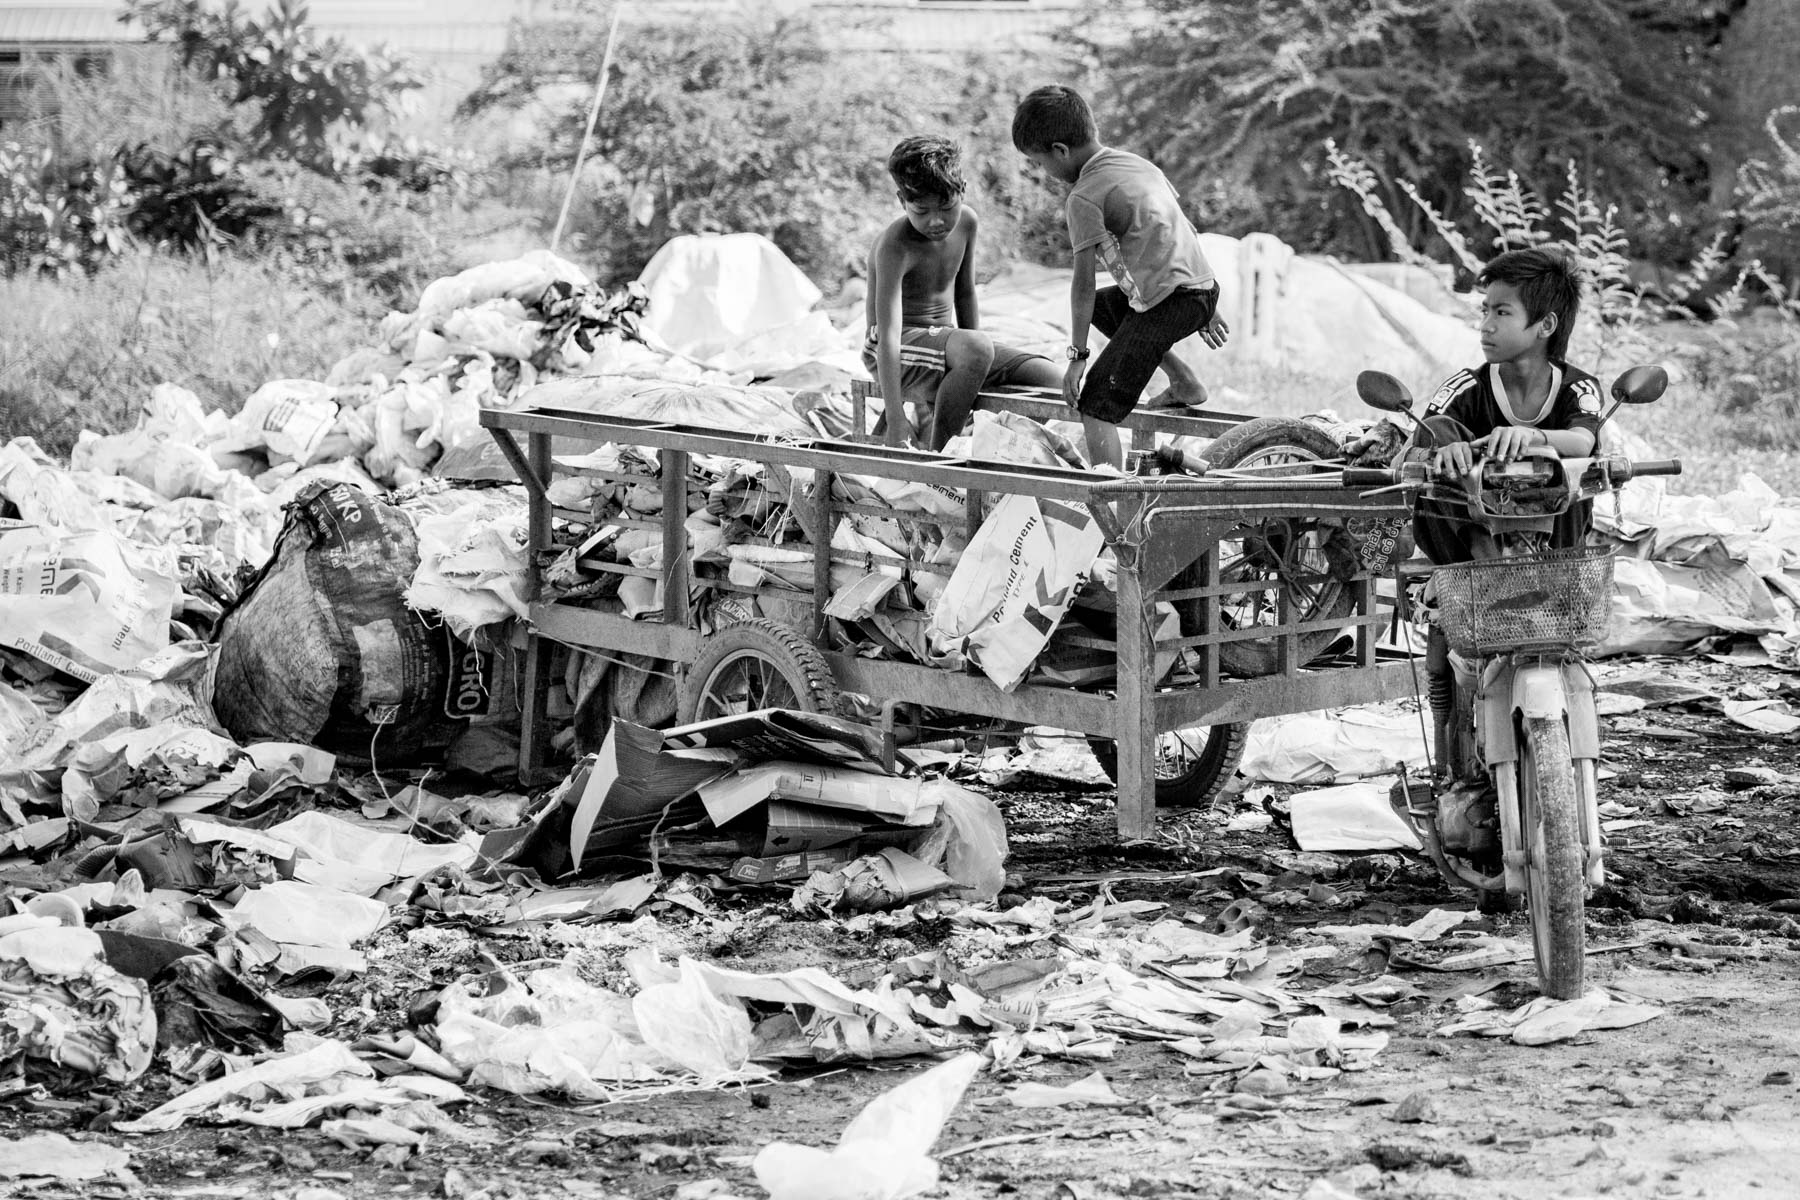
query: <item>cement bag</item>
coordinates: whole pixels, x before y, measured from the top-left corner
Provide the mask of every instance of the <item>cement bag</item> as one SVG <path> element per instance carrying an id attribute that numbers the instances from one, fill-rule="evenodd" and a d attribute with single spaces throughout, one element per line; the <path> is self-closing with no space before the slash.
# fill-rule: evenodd
<path id="1" fill-rule="evenodd" d="M 232 420 L 230 430 L 220 442 L 220 450 L 264 450 L 272 461 L 294 461 L 305 467 L 316 460 L 319 449 L 338 420 L 339 412 L 335 388 L 312 380 L 288 379 L 266 382 L 248 397 L 239 413 Z"/>
<path id="2" fill-rule="evenodd" d="M 965 660 L 977 667 L 1006 692 L 1015 688 L 1045 647 L 1104 545 L 1103 535 L 1083 506 L 1009 494 L 993 508 L 964 552 L 935 607 L 927 631 L 935 661 L 953 667 Z"/>
<path id="3" fill-rule="evenodd" d="M 404 595 L 419 564 L 418 542 L 411 521 L 400 509 L 349 485 L 315 483 L 300 491 L 289 510 L 273 558 L 221 622 L 213 701 L 220 723 L 242 743 L 269 740 L 307 742 L 344 757 L 375 758 L 383 764 L 401 765 L 445 746 L 464 727 L 461 719 L 486 709 L 479 657 L 407 606 Z"/>
<path id="4" fill-rule="evenodd" d="M 181 598 L 179 563 L 174 548 L 133 543 L 108 530 L 64 531 L 37 525 L 0 526 L 0 644 L 11 646 L 86 682 L 134 665 L 169 645 L 169 622 Z"/>

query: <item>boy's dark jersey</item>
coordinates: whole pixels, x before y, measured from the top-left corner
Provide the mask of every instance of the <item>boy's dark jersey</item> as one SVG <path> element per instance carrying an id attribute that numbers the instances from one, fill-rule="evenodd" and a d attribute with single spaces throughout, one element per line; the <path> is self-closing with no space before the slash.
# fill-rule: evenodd
<path id="1" fill-rule="evenodd" d="M 1470 441 L 1481 438 L 1500 426 L 1529 426 L 1548 430 L 1585 429 L 1598 441 L 1602 395 L 1600 384 L 1594 377 L 1564 363 L 1552 362 L 1552 368 L 1560 374 L 1553 381 L 1552 402 L 1534 419 L 1523 419 L 1510 407 L 1499 380 L 1498 367 L 1492 364 L 1458 371 L 1442 384 L 1427 405 L 1427 414 L 1443 414 L 1461 423 L 1469 432 Z"/>

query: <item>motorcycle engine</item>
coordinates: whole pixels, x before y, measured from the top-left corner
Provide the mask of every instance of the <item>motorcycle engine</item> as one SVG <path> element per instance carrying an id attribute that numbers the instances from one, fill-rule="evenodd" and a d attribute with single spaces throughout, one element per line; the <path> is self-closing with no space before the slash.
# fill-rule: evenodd
<path id="1" fill-rule="evenodd" d="M 1441 845 L 1447 850 L 1473 857 L 1499 852 L 1498 819 L 1496 798 L 1486 781 L 1455 783 L 1439 793 L 1437 804 L 1436 824 Z"/>

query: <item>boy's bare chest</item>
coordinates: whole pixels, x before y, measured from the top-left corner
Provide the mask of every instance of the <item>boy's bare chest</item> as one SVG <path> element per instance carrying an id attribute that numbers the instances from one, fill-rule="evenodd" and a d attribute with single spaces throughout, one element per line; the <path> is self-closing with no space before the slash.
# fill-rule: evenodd
<path id="1" fill-rule="evenodd" d="M 960 270 L 967 248 L 967 238 L 951 237 L 943 242 L 921 247 L 908 257 L 903 284 L 903 292 L 914 295 L 933 294 L 951 289 Z"/>

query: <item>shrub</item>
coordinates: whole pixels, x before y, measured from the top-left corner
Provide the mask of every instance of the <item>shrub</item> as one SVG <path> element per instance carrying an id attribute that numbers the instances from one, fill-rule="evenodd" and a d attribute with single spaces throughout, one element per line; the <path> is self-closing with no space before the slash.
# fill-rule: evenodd
<path id="1" fill-rule="evenodd" d="M 0 146 L 0 267 L 8 276 L 22 273 L 60 275 L 91 268 L 120 251 L 127 242 L 126 217 L 129 206 L 128 183 L 115 160 L 63 162 L 50 147 L 29 149 L 10 142 Z"/>
<path id="2" fill-rule="evenodd" d="M 249 16 L 232 0 L 216 10 L 201 0 L 127 0 L 123 18 L 138 21 L 152 41 L 167 38 L 173 43 L 183 65 L 218 83 L 234 109 L 246 110 L 248 125 L 237 131 L 249 153 L 289 158 L 325 173 L 334 170 L 333 137 L 348 129 L 360 129 L 372 114 L 398 115 L 407 93 L 422 86 L 422 80 L 405 57 L 382 47 L 364 49 L 319 36 L 309 23 L 309 7 L 301 0 L 278 0 L 262 18 Z"/>

